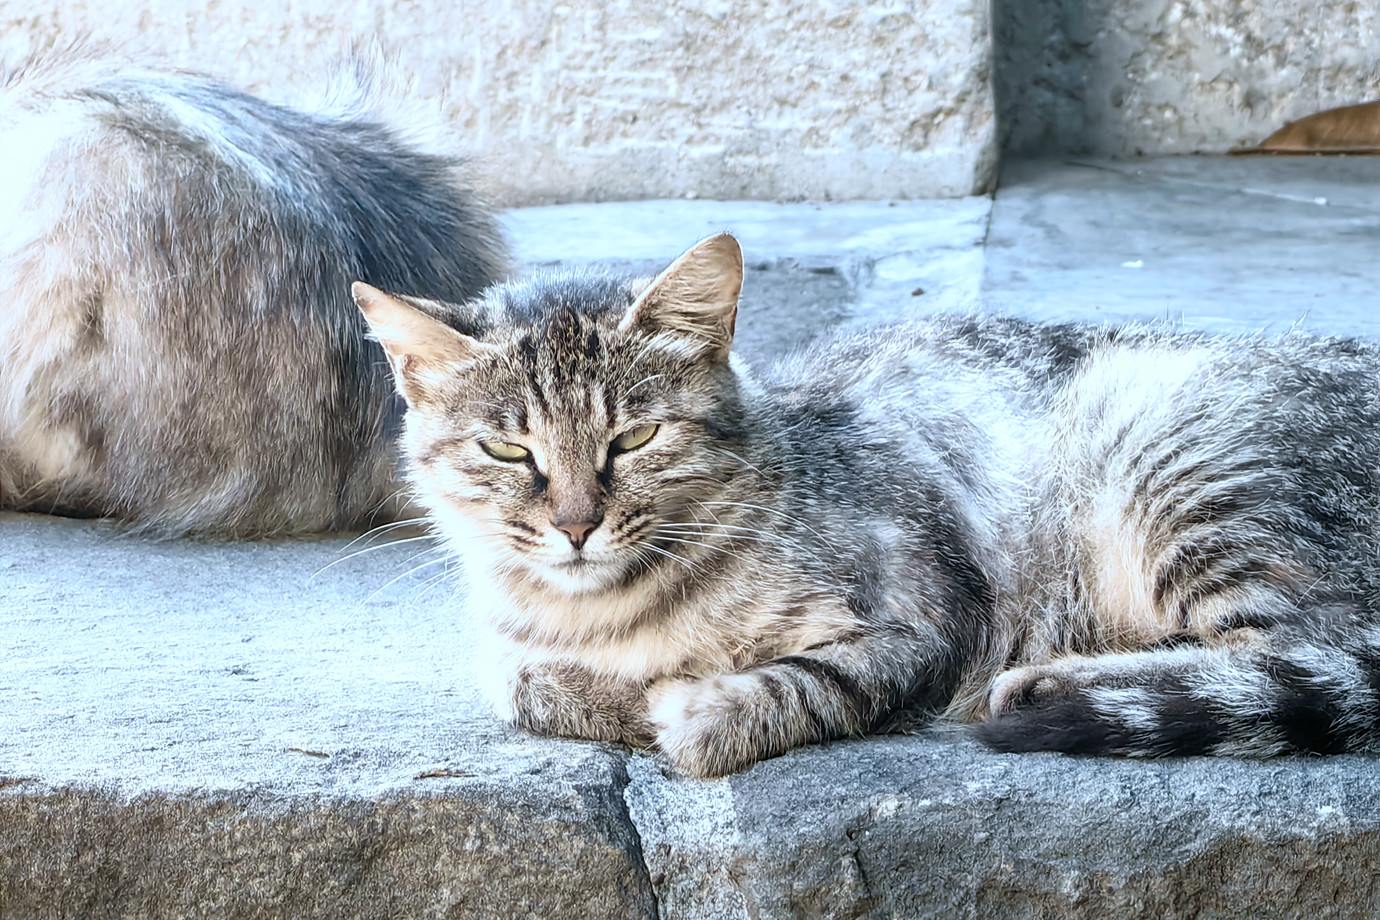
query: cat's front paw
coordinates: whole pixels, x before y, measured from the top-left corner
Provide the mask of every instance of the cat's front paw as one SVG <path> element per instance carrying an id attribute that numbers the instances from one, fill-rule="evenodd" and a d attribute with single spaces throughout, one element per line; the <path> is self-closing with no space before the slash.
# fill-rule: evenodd
<path id="1" fill-rule="evenodd" d="M 757 705 L 760 688 L 757 681 L 749 675 L 728 674 L 702 679 L 674 679 L 655 684 L 649 692 L 649 718 L 656 733 L 656 745 L 680 773 L 697 778 L 712 778 L 739 771 L 776 752 L 766 749 L 770 731 L 764 731 Z"/>
<path id="2" fill-rule="evenodd" d="M 522 729 L 539 735 L 625 743 L 638 748 L 652 744 L 653 732 L 646 719 L 646 697 L 642 686 L 610 679 L 575 666 L 561 665 L 525 666 L 510 681 L 510 703 L 513 722 Z"/>

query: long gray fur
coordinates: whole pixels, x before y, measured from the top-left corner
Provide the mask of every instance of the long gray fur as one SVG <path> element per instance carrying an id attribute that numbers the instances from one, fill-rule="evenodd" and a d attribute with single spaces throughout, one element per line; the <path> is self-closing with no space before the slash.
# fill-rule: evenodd
<path id="1" fill-rule="evenodd" d="M 203 77 L 68 53 L 0 67 L 0 352 L 0 508 L 112 516 L 161 531 L 251 536 L 359 526 L 400 512 L 393 440 L 401 411 L 382 356 L 349 300 L 349 283 L 358 279 L 447 300 L 466 301 L 505 272 L 506 254 L 498 227 L 465 183 L 460 161 L 419 151 L 381 115 L 387 103 L 362 86 L 355 102 L 339 111 L 313 113 L 276 106 Z"/>

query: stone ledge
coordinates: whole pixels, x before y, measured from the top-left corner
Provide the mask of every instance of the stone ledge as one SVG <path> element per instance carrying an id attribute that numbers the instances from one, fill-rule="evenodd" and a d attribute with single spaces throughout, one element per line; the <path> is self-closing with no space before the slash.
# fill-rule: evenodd
<path id="1" fill-rule="evenodd" d="M 430 795 L 409 788 L 371 797 L 285 796 L 253 788 L 233 793 L 143 794 L 131 798 L 105 789 L 31 789 L 21 782 L 0 794 L 0 914 L 8 918 L 72 916 L 269 918 L 491 917 L 654 918 L 657 910 L 635 833 L 622 811 L 623 765 L 610 759 L 606 771 L 584 773 L 577 780 L 535 773 L 527 784 L 448 782 L 456 791 Z"/>
<path id="2" fill-rule="evenodd" d="M 799 751 L 712 784 L 666 777 L 656 760 L 601 745 L 531 739 L 497 725 L 466 676 L 467 628 L 455 590 L 425 542 L 371 547 L 339 537 L 276 543 L 156 542 L 121 534 L 108 524 L 0 513 L 0 917 L 311 916 L 740 918 L 745 917 L 1350 917 L 1374 912 L 1380 760 L 1360 757 L 1245 762 L 1196 759 L 1150 763 L 997 755 L 945 734 L 867 739 Z M 1380 266 L 1369 254 L 1379 233 L 1364 183 L 1337 164 L 1180 159 L 1109 168 L 1041 163 L 1013 176 L 989 213 L 988 201 L 823 206 L 677 202 L 537 209 L 504 217 L 525 263 L 578 265 L 601 257 L 646 272 L 713 229 L 738 231 L 753 265 L 741 327 L 771 329 L 744 346 L 759 356 L 828 327 L 972 306 L 978 296 L 1035 319 L 1157 316 L 1165 293 L 1194 292 L 1182 305 L 1187 324 L 1237 330 L 1291 316 L 1303 286 L 1332 308 L 1309 321 L 1327 332 L 1363 330 Z M 1172 257 L 1127 270 L 1120 246 Z M 1214 240 L 1213 252 L 1196 257 L 1183 240 Z"/>
<path id="3" fill-rule="evenodd" d="M 1186 759 L 1152 762 L 993 754 L 968 741 L 931 732 L 921 736 L 873 739 L 806 750 L 762 764 L 711 789 L 667 777 L 648 760 L 634 761 L 628 794 L 664 917 L 1022 918 L 1350 917 L 1370 915 L 1380 894 L 1380 805 L 1373 794 L 1380 772 L 1375 758 L 1291 759 L 1261 762 Z"/>
<path id="4" fill-rule="evenodd" d="M 637 837 L 625 807 L 626 755 L 599 745 L 529 739 L 497 723 L 466 679 L 467 627 L 428 585 L 434 571 L 414 572 L 414 544 L 388 545 L 359 556 L 346 538 L 267 543 L 156 542 L 123 534 L 109 524 L 0 513 L 6 626 L 0 646 L 0 916 L 217 916 L 648 917 L 656 912 Z"/>

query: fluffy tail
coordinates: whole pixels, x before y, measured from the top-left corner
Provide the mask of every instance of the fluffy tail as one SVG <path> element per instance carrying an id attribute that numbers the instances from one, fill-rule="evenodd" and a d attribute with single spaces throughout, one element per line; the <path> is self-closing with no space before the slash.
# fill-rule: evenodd
<path id="1" fill-rule="evenodd" d="M 1380 630 L 1371 629 L 1338 646 L 1301 642 L 1275 648 L 1198 648 L 1062 659 L 1049 665 L 1021 668 L 1001 677 L 993 693 L 993 716 L 974 728 L 977 738 L 993 749 L 1006 752 L 1057 751 L 1071 754 L 1137 756 L 1211 755 L 1261 757 L 1287 753 L 1329 754 L 1380 748 Z"/>

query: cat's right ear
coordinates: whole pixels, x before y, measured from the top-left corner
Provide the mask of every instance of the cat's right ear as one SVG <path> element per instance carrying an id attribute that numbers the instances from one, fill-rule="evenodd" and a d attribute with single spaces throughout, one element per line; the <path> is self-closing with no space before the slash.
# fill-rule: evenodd
<path id="1" fill-rule="evenodd" d="M 623 329 L 640 328 L 677 334 L 708 346 L 716 359 L 726 361 L 734 334 L 738 302 L 743 280 L 743 260 L 740 246 L 733 236 L 722 233 L 702 241 L 679 257 L 641 292 L 621 323 Z"/>
<path id="2" fill-rule="evenodd" d="M 393 369 L 396 387 L 411 407 L 439 392 L 444 381 L 458 369 L 478 359 L 494 348 L 459 332 L 402 300 L 363 282 L 355 281 L 351 287 L 352 296 L 362 312 L 373 335 L 383 347 Z"/>

